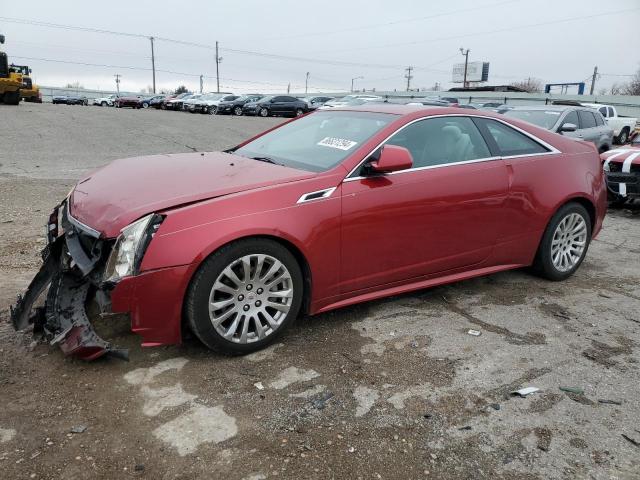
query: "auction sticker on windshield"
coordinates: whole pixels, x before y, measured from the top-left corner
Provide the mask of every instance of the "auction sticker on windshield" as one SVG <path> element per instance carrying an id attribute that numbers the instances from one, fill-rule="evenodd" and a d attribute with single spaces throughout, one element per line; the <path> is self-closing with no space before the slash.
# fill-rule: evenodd
<path id="1" fill-rule="evenodd" d="M 318 145 L 338 149 L 346 151 L 350 149 L 358 143 L 351 140 L 332 137 L 326 137 L 316 144 Z"/>

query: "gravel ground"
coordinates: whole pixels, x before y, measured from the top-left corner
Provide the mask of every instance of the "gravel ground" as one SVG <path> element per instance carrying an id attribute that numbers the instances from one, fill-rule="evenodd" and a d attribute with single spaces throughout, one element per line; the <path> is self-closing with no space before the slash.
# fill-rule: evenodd
<path id="1" fill-rule="evenodd" d="M 518 270 L 347 308 L 299 321 L 275 347 L 241 358 L 228 358 L 211 353 L 190 338 L 181 346 L 142 350 L 122 317 L 101 321 L 97 327 L 118 345 L 130 348 L 131 362 L 108 360 L 88 364 L 64 358 L 57 349 L 34 341 L 30 333 L 15 333 L 7 323 L 9 306 L 38 268 L 45 221 L 51 206 L 61 199 L 81 174 L 122 156 L 225 148 L 282 120 L 194 115 L 176 112 L 23 104 L 17 108 L 0 105 L 3 120 L 0 166 L 0 406 L 0 466 L 3 478 L 104 479 L 136 477 L 153 479 L 384 478 L 625 479 L 640 478 L 640 363 L 640 209 L 611 210 L 579 273 L 564 283 L 549 283 Z M 540 391 L 524 398 L 508 395 L 513 389 L 535 385 Z M 559 387 L 577 387 L 584 393 L 565 391 Z M 482 332 L 480 336 L 468 335 L 469 328 Z"/>

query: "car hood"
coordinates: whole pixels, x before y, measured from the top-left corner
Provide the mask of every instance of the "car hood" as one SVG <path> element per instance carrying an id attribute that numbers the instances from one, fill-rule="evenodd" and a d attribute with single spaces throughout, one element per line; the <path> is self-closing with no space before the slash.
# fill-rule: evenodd
<path id="1" fill-rule="evenodd" d="M 81 179 L 76 186 L 70 198 L 70 213 L 76 220 L 97 231 L 105 238 L 117 237 L 121 229 L 142 216 L 187 204 L 244 191 L 313 177 L 313 173 L 263 162 L 223 152 L 210 152 L 136 157 L 117 160 Z"/>

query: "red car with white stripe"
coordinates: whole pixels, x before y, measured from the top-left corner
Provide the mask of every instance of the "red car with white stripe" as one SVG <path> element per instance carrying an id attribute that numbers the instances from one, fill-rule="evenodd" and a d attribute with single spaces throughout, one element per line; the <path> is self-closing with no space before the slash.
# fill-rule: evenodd
<path id="1" fill-rule="evenodd" d="M 601 156 L 610 200 L 618 204 L 622 204 L 628 201 L 636 198 L 640 198 L 640 140 L 639 142 L 623 147 L 605 152 Z"/>

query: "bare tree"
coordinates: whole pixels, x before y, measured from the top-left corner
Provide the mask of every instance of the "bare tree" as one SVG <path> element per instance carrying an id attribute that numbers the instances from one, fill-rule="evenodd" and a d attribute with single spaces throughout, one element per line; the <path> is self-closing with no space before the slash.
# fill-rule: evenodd
<path id="1" fill-rule="evenodd" d="M 607 94 L 607 89 L 603 87 L 604 88 L 600 88 L 597 93 L 598 95 L 603 96 Z"/>
<path id="2" fill-rule="evenodd" d="M 610 91 L 610 95 L 621 95 L 622 93 L 623 85 L 617 84 L 619 83 L 615 83 L 611 86 Z"/>
<path id="3" fill-rule="evenodd" d="M 638 69 L 635 74 L 629 82 L 622 87 L 622 95 L 640 95 L 640 69 Z"/>
<path id="4" fill-rule="evenodd" d="M 522 81 L 512 82 L 510 85 L 521 89 L 527 92 L 532 93 L 539 93 L 543 91 L 542 82 L 540 79 L 530 77 Z"/>
<path id="5" fill-rule="evenodd" d="M 75 82 L 66 84 L 65 88 L 76 89 L 84 89 L 84 86 L 80 84 L 81 83 L 77 81 Z"/>

